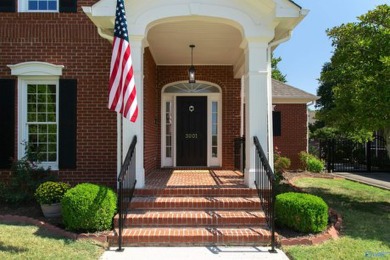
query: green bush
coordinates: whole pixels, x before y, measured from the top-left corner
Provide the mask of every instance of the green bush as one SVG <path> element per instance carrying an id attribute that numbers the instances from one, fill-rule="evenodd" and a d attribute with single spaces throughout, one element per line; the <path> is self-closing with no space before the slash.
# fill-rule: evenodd
<path id="1" fill-rule="evenodd" d="M 37 189 L 34 194 L 35 197 L 38 203 L 43 204 L 47 204 L 60 203 L 63 197 L 67 190 L 71 188 L 69 184 L 61 182 L 58 182 L 48 181 L 39 185 Z"/>
<path id="2" fill-rule="evenodd" d="M 300 159 L 305 170 L 307 170 L 313 172 L 317 172 L 317 173 L 321 172 L 324 168 L 324 162 L 315 156 L 306 152 L 302 151 L 299 155 Z"/>
<path id="3" fill-rule="evenodd" d="M 283 172 L 289 168 L 291 164 L 291 160 L 289 158 L 281 156 L 281 152 L 279 151 L 277 147 L 275 147 L 274 154 L 274 170 L 277 180 L 278 184 L 283 178 Z"/>
<path id="4" fill-rule="evenodd" d="M 54 181 L 59 178 L 52 172 L 51 172 L 50 168 L 46 169 L 40 166 L 39 161 L 37 158 L 39 155 L 39 151 L 34 151 L 34 147 L 26 143 L 25 146 L 25 155 L 20 159 L 13 162 L 11 170 L 11 174 L 9 182 L 7 183 L 4 191 L 3 198 L 4 202 L 12 206 L 18 206 L 18 205 L 32 202 L 34 198 L 34 193 L 40 184 L 46 181 Z"/>
<path id="5" fill-rule="evenodd" d="M 326 229 L 328 221 L 328 207 L 322 198 L 313 195 L 301 193 L 287 192 L 276 196 L 275 208 L 276 216 L 276 223 L 278 226 L 287 227 L 300 232 L 309 233 L 313 232 L 316 233 L 320 232 Z"/>
<path id="6" fill-rule="evenodd" d="M 85 231 L 90 232 L 106 230 L 110 229 L 112 226 L 112 219 L 116 211 L 117 196 L 113 190 L 107 187 L 89 183 L 82 183 L 84 184 L 79 184 L 66 192 L 61 202 L 63 221 L 66 228 L 73 231 Z"/>

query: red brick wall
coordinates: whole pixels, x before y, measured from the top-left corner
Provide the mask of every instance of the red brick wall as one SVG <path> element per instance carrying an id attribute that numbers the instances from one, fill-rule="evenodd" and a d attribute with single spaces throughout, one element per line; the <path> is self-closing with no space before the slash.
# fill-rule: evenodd
<path id="1" fill-rule="evenodd" d="M 196 79 L 199 80 L 211 82 L 220 86 L 222 90 L 222 107 L 223 118 L 222 143 L 223 147 L 222 156 L 223 157 L 222 166 L 225 169 L 233 169 L 234 167 L 233 153 L 234 143 L 234 138 L 239 137 L 240 133 L 240 95 L 241 83 L 240 79 L 234 79 L 232 66 L 196 66 Z M 178 81 L 188 80 L 187 71 L 189 66 L 157 66 L 157 85 L 158 93 L 160 93 L 162 89 L 166 84 Z M 158 128 L 160 136 L 160 106 L 158 106 L 157 115 L 159 126 Z M 158 96 L 158 104 L 162 103 L 160 94 Z M 159 152 L 158 161 L 159 159 L 158 165 L 161 165 Z"/>
<path id="2" fill-rule="evenodd" d="M 144 52 L 144 120 L 144 165 L 145 173 L 147 173 L 154 169 L 161 167 L 157 164 L 160 152 L 159 148 L 160 142 L 159 127 L 157 123 L 159 116 L 157 109 L 159 106 L 157 100 L 158 93 L 156 87 L 157 75 L 157 71 L 155 62 L 150 52 L 149 48 L 146 48 Z"/>
<path id="3" fill-rule="evenodd" d="M 11 78 L 9 68 L 5 65 L 31 61 L 42 61 L 65 66 L 62 78 L 77 79 L 78 83 L 77 120 L 77 169 L 73 170 L 59 171 L 60 179 L 74 184 L 87 181 L 115 187 L 117 147 L 116 113 L 107 110 L 107 102 L 108 84 L 111 49 L 111 44 L 99 36 L 96 28 L 79 7 L 86 5 L 91 5 L 98 1 L 78 1 L 78 13 L 0 13 L 0 77 Z M 6 178 L 8 172 L 2 171 L 0 177 Z"/>
<path id="4" fill-rule="evenodd" d="M 274 136 L 274 145 L 280 151 L 282 156 L 285 156 L 291 159 L 291 165 L 290 170 L 296 170 L 301 168 L 298 154 L 302 151 L 306 151 L 307 147 L 307 108 L 305 104 L 276 104 L 275 111 L 281 111 L 281 136 Z"/>

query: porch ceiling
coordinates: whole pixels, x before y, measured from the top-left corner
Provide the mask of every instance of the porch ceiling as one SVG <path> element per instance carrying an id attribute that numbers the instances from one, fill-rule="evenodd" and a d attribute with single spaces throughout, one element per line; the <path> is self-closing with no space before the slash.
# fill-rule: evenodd
<path id="1" fill-rule="evenodd" d="M 193 59 L 195 65 L 232 65 L 236 64 L 243 51 L 240 47 L 242 40 L 241 32 L 232 26 L 225 24 L 210 21 L 188 20 L 190 21 L 171 22 L 160 24 L 153 27 L 148 31 L 147 38 L 151 52 L 155 60 L 158 65 L 187 65 L 191 63 L 191 50 L 188 45 L 195 44 Z"/>

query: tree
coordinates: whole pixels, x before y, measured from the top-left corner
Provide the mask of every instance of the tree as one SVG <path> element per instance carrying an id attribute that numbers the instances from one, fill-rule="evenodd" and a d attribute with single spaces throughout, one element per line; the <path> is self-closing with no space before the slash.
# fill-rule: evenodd
<path id="1" fill-rule="evenodd" d="M 387 143 L 387 149 L 390 157 L 390 31 L 390 6 L 385 4 L 380 6 L 364 15 L 358 17 L 359 22 L 344 24 L 326 31 L 328 35 L 332 40 L 332 45 L 335 49 L 328 68 L 322 71 L 321 82 L 330 84 L 332 90 L 330 95 L 332 99 L 329 103 L 323 103 L 319 118 L 324 121 L 327 125 L 336 127 L 342 131 L 353 135 L 362 142 L 371 139 L 373 131 L 383 130 Z"/>
<path id="2" fill-rule="evenodd" d="M 275 58 L 272 57 L 271 63 L 272 73 L 272 78 L 280 81 L 284 83 L 286 83 L 287 82 L 286 77 L 286 75 L 283 75 L 279 69 L 277 65 L 282 60 L 281 57 Z"/>

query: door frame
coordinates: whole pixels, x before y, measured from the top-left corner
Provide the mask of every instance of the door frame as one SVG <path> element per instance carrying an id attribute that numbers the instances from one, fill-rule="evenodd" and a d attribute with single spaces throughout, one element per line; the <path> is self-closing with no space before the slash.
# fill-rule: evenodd
<path id="1" fill-rule="evenodd" d="M 177 85 L 181 83 L 188 83 L 183 81 L 168 84 L 162 88 L 161 95 L 161 105 L 160 103 L 161 111 L 161 138 L 160 136 L 161 144 L 161 168 L 177 167 L 176 158 L 176 130 L 177 124 L 176 105 L 178 96 L 195 96 L 193 97 L 203 96 L 207 97 L 207 167 L 218 167 L 222 166 L 222 93 L 221 89 L 218 85 L 208 82 L 197 81 L 197 83 L 201 83 L 207 85 L 218 88 L 219 93 L 211 93 L 201 92 L 191 93 L 193 92 L 185 93 L 165 93 L 165 89 L 168 87 Z M 172 134 L 171 139 L 171 157 L 166 157 L 166 122 L 167 124 L 166 115 L 166 103 L 170 101 L 171 109 Z M 212 157 L 212 108 L 213 102 L 217 102 L 217 111 L 218 109 L 217 118 L 217 157 Z"/>

